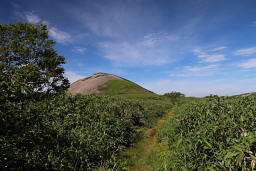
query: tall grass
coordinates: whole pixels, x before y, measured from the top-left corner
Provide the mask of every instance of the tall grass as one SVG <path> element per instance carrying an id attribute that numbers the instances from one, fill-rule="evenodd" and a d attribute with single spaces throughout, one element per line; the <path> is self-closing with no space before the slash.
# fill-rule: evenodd
<path id="1" fill-rule="evenodd" d="M 215 96 L 202 99 L 197 101 L 186 103 L 178 107 L 176 112 L 176 116 L 163 126 L 159 139 L 167 138 L 169 146 L 169 155 L 166 156 L 169 162 L 167 166 L 170 171 L 171 169 L 178 170 L 251 170 L 255 169 L 256 155 L 256 96 L 242 97 L 219 97 Z"/>

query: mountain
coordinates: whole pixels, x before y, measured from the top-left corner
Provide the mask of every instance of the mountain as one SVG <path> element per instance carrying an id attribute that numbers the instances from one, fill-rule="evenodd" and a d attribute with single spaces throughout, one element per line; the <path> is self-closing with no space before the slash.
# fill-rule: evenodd
<path id="1" fill-rule="evenodd" d="M 151 96 L 159 96 L 154 93 L 142 87 L 135 83 L 115 75 L 104 73 L 97 73 L 93 75 L 92 76 L 81 79 L 71 84 L 70 88 L 68 90 L 68 94 L 73 94 L 71 95 L 80 94 L 102 94 L 107 95 L 138 96 L 144 96 L 142 97 Z"/>
<path id="2" fill-rule="evenodd" d="M 254 96 L 256 96 L 256 92 L 250 92 L 252 93 L 247 93 L 236 95 L 234 96 L 241 97 Z"/>

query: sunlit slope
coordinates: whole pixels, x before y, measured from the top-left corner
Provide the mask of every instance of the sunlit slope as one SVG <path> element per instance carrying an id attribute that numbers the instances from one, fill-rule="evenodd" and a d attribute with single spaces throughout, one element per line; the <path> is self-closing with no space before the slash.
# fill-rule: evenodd
<path id="1" fill-rule="evenodd" d="M 110 80 L 105 83 L 105 84 L 98 87 L 98 90 L 100 90 L 101 94 L 108 95 L 117 95 L 126 96 L 149 97 L 157 97 L 158 95 L 130 81 L 122 79 L 123 80 Z"/>
<path id="2" fill-rule="evenodd" d="M 111 74 L 103 73 L 98 73 L 91 76 L 77 81 L 72 84 L 68 90 L 68 93 L 73 95 L 78 94 L 99 94 L 115 96 L 137 97 L 158 97 L 160 96 L 142 87 L 135 83 L 120 77 Z"/>

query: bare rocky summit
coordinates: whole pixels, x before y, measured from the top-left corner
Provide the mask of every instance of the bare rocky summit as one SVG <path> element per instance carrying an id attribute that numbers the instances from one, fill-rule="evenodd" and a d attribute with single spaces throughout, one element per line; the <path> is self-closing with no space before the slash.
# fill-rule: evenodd
<path id="1" fill-rule="evenodd" d="M 107 82 L 107 81 L 115 79 L 121 80 L 125 80 L 124 79 L 117 76 L 111 74 L 101 73 L 97 73 L 89 77 L 82 79 L 79 80 L 71 84 L 71 85 L 67 92 L 69 94 L 75 95 L 76 94 L 98 94 L 101 92 L 98 90 L 98 86 L 100 86 Z"/>

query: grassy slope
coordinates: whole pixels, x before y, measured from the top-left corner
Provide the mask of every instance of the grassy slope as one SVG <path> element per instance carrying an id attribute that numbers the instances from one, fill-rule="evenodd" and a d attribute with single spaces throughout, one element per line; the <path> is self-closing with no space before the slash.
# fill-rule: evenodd
<path id="1" fill-rule="evenodd" d="M 132 82 L 124 80 L 110 80 L 103 85 L 98 87 L 98 89 L 103 93 L 100 93 L 104 95 L 119 96 L 136 98 L 145 98 L 156 97 L 160 96 L 150 91 L 145 89 L 138 85 Z"/>

